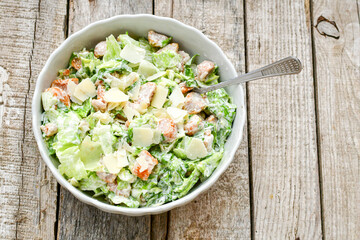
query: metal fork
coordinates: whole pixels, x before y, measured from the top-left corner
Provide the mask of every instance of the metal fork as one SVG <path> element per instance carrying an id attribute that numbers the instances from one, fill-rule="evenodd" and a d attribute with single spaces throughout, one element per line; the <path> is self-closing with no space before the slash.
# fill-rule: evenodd
<path id="1" fill-rule="evenodd" d="M 242 75 L 236 77 L 230 80 L 222 82 L 218 84 L 207 87 L 195 88 L 192 90 L 201 94 L 221 88 L 223 88 L 232 85 L 248 82 L 254 80 L 270 77 L 280 76 L 285 75 L 296 74 L 300 73 L 302 69 L 302 65 L 299 59 L 295 57 L 288 57 L 268 65 L 258 69 Z"/>

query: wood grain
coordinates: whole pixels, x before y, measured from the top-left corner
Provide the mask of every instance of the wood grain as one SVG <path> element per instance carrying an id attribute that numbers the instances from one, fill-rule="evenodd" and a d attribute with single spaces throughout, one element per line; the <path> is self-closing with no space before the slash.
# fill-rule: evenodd
<path id="1" fill-rule="evenodd" d="M 312 60 L 310 19 L 309 2 L 280 0 L 268 1 L 263 0 L 255 1 L 247 0 L 246 5 L 246 15 L 248 70 L 250 71 L 279 59 L 289 56 L 296 56 L 302 61 L 304 68 L 300 75 L 254 81 L 248 84 L 248 112 L 251 161 L 252 165 L 254 218 L 253 226 L 255 239 L 320 239 L 322 235 L 321 224 L 321 214 L 318 167 L 315 116 Z"/>
<path id="2" fill-rule="evenodd" d="M 62 188 L 61 191 L 60 212 L 58 234 L 58 239 L 150 239 L 150 234 L 151 216 L 139 217 L 130 217 L 106 213 L 82 203 L 76 199 L 66 190 Z M 69 35 L 95 21 L 110 17 L 119 14 L 152 13 L 152 1 L 135 1 L 131 0 L 125 1 L 98 1 L 77 0 L 70 1 L 69 12 Z"/>
<path id="3" fill-rule="evenodd" d="M 171 211 L 168 217 L 169 222 L 168 229 L 168 239 L 249 239 L 251 234 L 249 183 L 248 173 L 247 134 L 245 129 L 242 143 L 236 154 L 235 159 L 228 169 L 215 185 L 207 192 L 189 204 Z M 197 28 L 204 32 L 208 37 L 216 42 L 220 46 L 235 65 L 238 72 L 244 72 L 245 68 L 243 2 L 239 1 L 169 1 L 155 0 L 155 14 L 158 15 L 172 17 Z"/>
<path id="4" fill-rule="evenodd" d="M 31 127 L 31 101 L 37 76 L 43 66 L 51 51 L 64 39 L 63 24 L 66 13 L 66 1 L 50 2 L 49 1 L 0 1 L 0 34 L 2 41 L 0 60 L 0 89 L 2 98 L 0 102 L 1 110 L 0 138 L 1 136 L 0 181 L 1 194 L 0 203 L 0 239 L 54 239 L 54 226 L 56 219 L 56 202 L 57 188 L 56 182 L 38 153 Z"/>
<path id="5" fill-rule="evenodd" d="M 313 1 L 313 23 L 316 24 L 320 15 L 331 21 L 335 21 L 340 33 L 339 40 L 326 36 L 327 34 L 336 31 L 330 24 L 326 29 L 325 36 L 320 35 L 314 28 L 314 39 L 316 70 L 318 120 L 321 168 L 324 235 L 325 239 L 359 239 L 360 235 L 360 93 L 360 28 L 356 2 L 350 0 L 338 2 L 327 0 Z"/>

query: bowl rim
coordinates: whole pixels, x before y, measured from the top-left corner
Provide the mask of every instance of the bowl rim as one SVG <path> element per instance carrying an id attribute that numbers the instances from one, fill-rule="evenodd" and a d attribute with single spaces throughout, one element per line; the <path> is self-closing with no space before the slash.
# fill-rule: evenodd
<path id="1" fill-rule="evenodd" d="M 36 141 L 42 158 L 51 171 L 58 183 L 72 193 L 78 200 L 95 207 L 103 211 L 111 213 L 133 216 L 140 216 L 152 214 L 157 214 L 168 211 L 174 208 L 179 207 L 188 203 L 207 190 L 214 184 L 225 171 L 233 160 L 236 152 L 242 140 L 244 127 L 246 116 L 246 102 L 242 100 L 243 106 L 238 106 L 237 111 L 241 111 L 239 115 L 239 129 L 238 136 L 229 151 L 228 158 L 222 165 L 217 167 L 216 171 L 194 191 L 189 193 L 183 197 L 171 202 L 159 206 L 138 208 L 130 208 L 113 205 L 106 203 L 100 201 L 87 195 L 80 190 L 73 186 L 60 174 L 48 155 L 44 147 L 41 143 L 43 140 L 40 129 L 37 129 L 37 123 L 42 118 L 38 112 L 39 102 L 39 95 L 41 95 L 39 80 L 43 79 L 46 71 L 50 65 L 63 48 L 70 44 L 73 40 L 96 26 L 127 18 L 150 18 L 169 22 L 172 24 L 178 25 L 198 35 L 198 37 L 207 42 L 221 54 L 225 61 L 225 65 L 229 67 L 229 69 L 235 76 L 237 73 L 233 65 L 218 45 L 207 37 L 199 30 L 194 27 L 190 26 L 172 18 L 165 17 L 148 14 L 124 14 L 101 20 L 92 23 L 71 35 L 59 45 L 55 51 L 49 56 L 37 79 L 32 102 L 32 126 Z M 244 92 L 242 86 L 238 85 L 239 90 L 244 97 Z"/>

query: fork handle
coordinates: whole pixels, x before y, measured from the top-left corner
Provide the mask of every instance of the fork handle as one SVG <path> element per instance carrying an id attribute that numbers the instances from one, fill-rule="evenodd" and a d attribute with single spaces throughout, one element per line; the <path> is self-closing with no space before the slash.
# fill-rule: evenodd
<path id="1" fill-rule="evenodd" d="M 239 76 L 233 79 L 226 81 L 220 83 L 212 86 L 194 89 L 197 93 L 204 93 L 232 85 L 248 82 L 254 80 L 270 77 L 280 76 L 285 75 L 296 74 L 300 73 L 302 69 L 302 65 L 299 59 L 295 57 L 290 56 L 268 65 L 250 72 Z"/>

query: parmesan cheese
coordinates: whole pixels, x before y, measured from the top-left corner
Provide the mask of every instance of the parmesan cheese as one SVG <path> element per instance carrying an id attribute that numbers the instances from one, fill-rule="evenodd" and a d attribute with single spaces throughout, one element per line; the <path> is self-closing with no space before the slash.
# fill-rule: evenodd
<path id="1" fill-rule="evenodd" d="M 135 146 L 144 147 L 150 146 L 153 142 L 153 138 L 154 134 L 153 130 L 149 128 L 143 128 L 139 127 L 141 128 L 134 128 L 133 131 L 133 143 Z"/>
<path id="2" fill-rule="evenodd" d="M 111 88 L 110 90 L 105 92 L 104 97 L 104 99 L 106 102 L 119 103 L 127 101 L 129 98 L 128 96 L 118 89 L 116 88 Z"/>
<path id="3" fill-rule="evenodd" d="M 132 44 L 127 44 L 121 52 L 120 55 L 120 57 L 126 60 L 131 63 L 135 63 L 133 64 L 139 63 L 145 58 L 146 52 L 145 50 Z"/>
<path id="4" fill-rule="evenodd" d="M 123 110 L 124 113 L 127 119 L 127 120 L 131 121 L 135 115 L 136 116 L 139 117 L 140 115 L 138 111 L 137 111 L 128 104 L 126 104 Z"/>
<path id="5" fill-rule="evenodd" d="M 145 60 L 142 60 L 140 64 L 137 72 L 142 75 L 146 78 L 147 78 L 157 73 L 158 71 L 158 69 L 151 63 Z"/>
<path id="6" fill-rule="evenodd" d="M 82 102 L 89 98 L 90 97 L 94 97 L 96 94 L 96 89 L 94 84 L 90 79 L 86 79 L 82 81 L 75 87 L 74 92 L 74 97 L 80 101 Z"/>
<path id="7" fill-rule="evenodd" d="M 102 123 L 104 124 L 108 124 L 112 122 L 113 122 L 113 118 L 110 116 L 108 112 L 103 113 L 99 111 L 97 111 L 97 112 L 93 114 L 93 117 L 97 119 Z"/>
<path id="8" fill-rule="evenodd" d="M 204 157 L 208 155 L 207 149 L 206 148 L 202 140 L 197 138 L 192 138 L 192 139 L 189 144 L 185 149 L 185 152 L 188 158 L 192 160 L 199 159 Z"/>
<path id="9" fill-rule="evenodd" d="M 183 102 L 184 104 L 185 98 L 182 93 L 179 87 L 175 87 L 172 93 L 170 94 L 169 99 L 170 99 L 172 103 L 172 107 L 182 107 Z"/>
<path id="10" fill-rule="evenodd" d="M 167 110 L 167 112 L 172 119 L 173 119 L 175 123 L 182 123 L 184 119 L 184 118 L 188 113 L 187 111 L 179 109 L 179 108 L 172 107 L 168 107 Z"/>
<path id="11" fill-rule="evenodd" d="M 165 75 L 167 73 L 165 71 L 161 71 L 147 78 L 147 81 L 152 81 L 157 79 Z"/>
<path id="12" fill-rule="evenodd" d="M 78 104 L 82 104 L 82 101 L 81 101 L 74 96 L 74 93 L 77 86 L 78 85 L 73 82 L 74 81 L 69 81 L 67 85 L 67 93 L 69 94 L 71 101 L 72 101 Z"/>
<path id="13" fill-rule="evenodd" d="M 160 86 L 157 86 L 155 94 L 151 103 L 151 107 L 152 106 L 159 109 L 162 108 L 162 107 L 166 100 L 168 93 L 168 89 L 164 87 Z"/>
<path id="14" fill-rule="evenodd" d="M 129 91 L 128 94 L 131 100 L 136 101 L 138 98 L 141 85 L 142 84 L 138 82 L 134 87 L 134 88 Z"/>
<path id="15" fill-rule="evenodd" d="M 129 165 L 127 158 L 125 149 L 122 149 L 118 151 L 110 154 L 105 155 L 102 160 L 103 163 L 110 173 L 114 174 L 118 174 L 122 168 Z"/>

